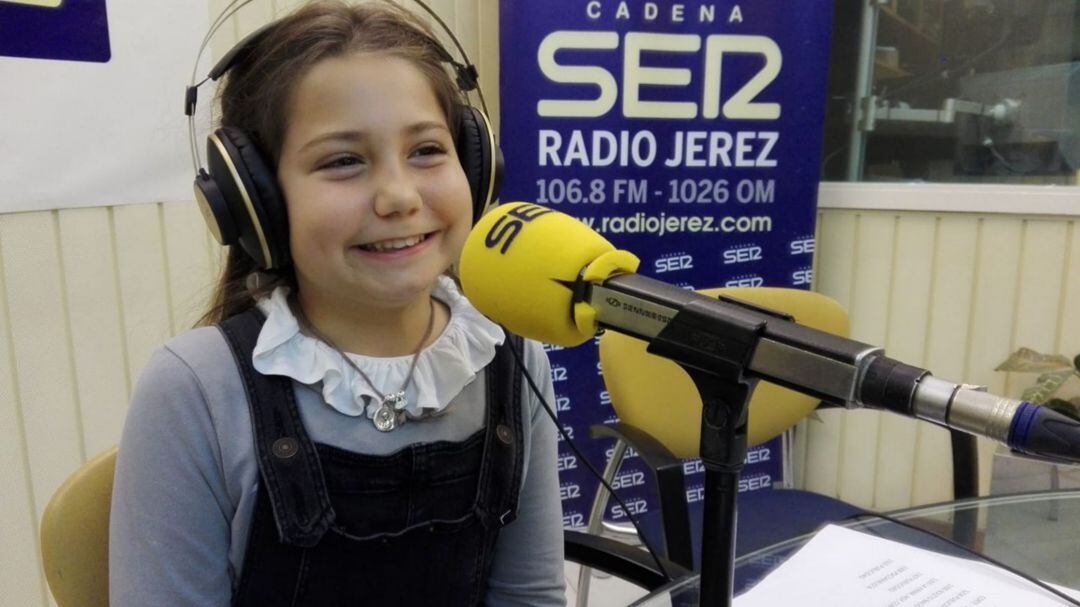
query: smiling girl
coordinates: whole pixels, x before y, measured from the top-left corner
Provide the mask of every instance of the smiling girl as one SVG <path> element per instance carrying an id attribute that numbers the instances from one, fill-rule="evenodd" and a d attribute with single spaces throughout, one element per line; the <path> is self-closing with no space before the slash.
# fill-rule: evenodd
<path id="1" fill-rule="evenodd" d="M 269 177 L 250 186 L 262 205 L 279 200 L 286 212 L 276 240 L 273 220 L 265 228 L 267 258 L 233 245 L 203 326 L 173 339 L 156 352 L 137 383 L 119 451 L 110 527 L 110 599 L 113 606 L 564 604 L 562 537 L 554 428 L 526 387 L 507 347 L 521 347 L 526 370 L 552 401 L 549 365 L 540 345 L 513 337 L 474 310 L 447 274 L 472 226 L 476 194 L 461 164 L 463 97 L 444 66 L 446 55 L 422 21 L 392 6 L 316 2 L 275 23 L 238 54 L 220 95 L 221 125 L 210 144 L 234 151 L 247 167 L 264 163 Z"/>

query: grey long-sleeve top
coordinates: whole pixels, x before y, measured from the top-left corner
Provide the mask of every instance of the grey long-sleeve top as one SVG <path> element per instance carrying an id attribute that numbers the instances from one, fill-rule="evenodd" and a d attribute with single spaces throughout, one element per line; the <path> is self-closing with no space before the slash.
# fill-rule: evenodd
<path id="1" fill-rule="evenodd" d="M 242 573 L 248 532 L 260 483 L 246 396 L 227 344 L 216 328 L 199 328 L 173 339 L 155 353 L 138 381 L 120 444 L 110 523 L 110 601 L 112 606 L 227 607 Z M 523 381 L 524 471 L 517 519 L 502 530 L 497 541 L 486 601 L 488 605 L 565 605 L 561 515 L 556 464 L 556 429 Z M 317 388 L 293 382 L 301 417 L 312 440 L 356 452 L 384 455 L 416 442 L 464 440 L 484 423 L 484 371 L 448 405 L 445 415 L 405 425 L 391 433 L 379 433 L 368 420 L 348 417 L 326 406 Z M 538 343 L 526 341 L 524 359 L 528 370 L 551 404 L 554 400 L 548 360 Z M 419 553 L 412 562 L 400 564 L 421 576 L 429 565 Z"/>

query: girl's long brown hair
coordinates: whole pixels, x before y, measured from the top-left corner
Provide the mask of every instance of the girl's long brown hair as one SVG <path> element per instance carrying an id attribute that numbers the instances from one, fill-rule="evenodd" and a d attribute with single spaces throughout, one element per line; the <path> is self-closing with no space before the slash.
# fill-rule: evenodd
<path id="1" fill-rule="evenodd" d="M 430 28 L 413 14 L 387 3 L 350 5 L 338 0 L 322 0 L 305 5 L 279 21 L 246 52 L 228 72 L 218 95 L 221 111 L 221 125 L 239 128 L 252 139 L 276 170 L 288 121 L 292 93 L 300 79 L 319 61 L 356 52 L 384 53 L 411 61 L 429 81 L 453 133 L 458 119 L 460 94 L 443 63 L 443 52 Z M 206 311 L 198 321 L 197 326 L 211 325 L 252 308 L 256 299 L 283 285 L 297 289 L 293 267 L 261 272 L 256 282 L 247 279 L 260 270 L 238 245 L 228 246 L 227 257 Z"/>

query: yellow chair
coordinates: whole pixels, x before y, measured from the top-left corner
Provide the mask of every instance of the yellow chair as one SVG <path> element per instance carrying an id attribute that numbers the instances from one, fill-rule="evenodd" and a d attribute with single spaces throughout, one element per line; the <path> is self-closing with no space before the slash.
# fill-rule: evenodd
<path id="1" fill-rule="evenodd" d="M 46 579 L 58 607 L 108 607 L 108 548 L 110 508 L 117 448 L 113 447 L 85 464 L 69 477 L 55 493 L 44 511 L 41 526 L 41 550 Z"/>

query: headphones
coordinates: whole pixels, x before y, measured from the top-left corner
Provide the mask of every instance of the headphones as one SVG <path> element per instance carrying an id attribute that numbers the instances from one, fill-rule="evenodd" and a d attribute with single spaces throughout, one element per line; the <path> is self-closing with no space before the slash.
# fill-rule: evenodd
<path id="1" fill-rule="evenodd" d="M 189 119 L 193 163 L 196 174 L 194 185 L 195 198 L 213 236 L 222 245 L 239 245 L 261 269 L 280 269 L 290 265 L 287 210 L 272 165 L 250 136 L 238 128 L 225 126 L 217 129 L 206 138 L 207 168 L 200 167 L 195 140 L 194 117 L 198 87 L 208 80 L 217 80 L 253 51 L 277 22 L 272 22 L 249 35 L 223 56 L 202 81 L 186 87 L 185 112 Z M 457 154 L 467 179 L 472 197 L 472 219 L 474 224 L 499 195 L 503 171 L 503 155 L 496 143 L 486 112 L 466 103 L 460 103 L 457 124 L 451 126 Z M 482 106 L 487 109 L 477 83 L 478 73 L 456 38 L 443 21 L 423 2 L 416 0 L 452 38 L 465 62 L 459 64 L 435 38 L 428 38 L 443 60 L 453 68 L 463 97 L 471 90 L 477 90 Z M 205 38 L 199 56 L 216 30 L 229 17 L 252 0 L 234 0 L 215 21 Z"/>

